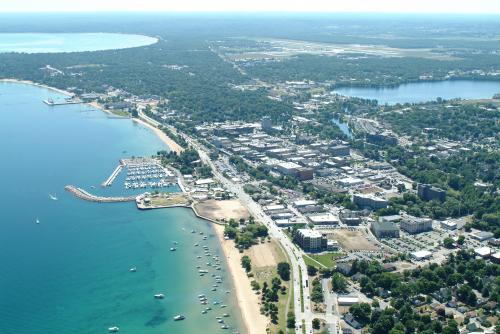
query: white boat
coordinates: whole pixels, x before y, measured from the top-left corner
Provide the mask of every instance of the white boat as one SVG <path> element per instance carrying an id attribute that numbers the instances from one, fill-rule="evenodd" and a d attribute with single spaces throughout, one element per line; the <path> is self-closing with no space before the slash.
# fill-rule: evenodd
<path id="1" fill-rule="evenodd" d="M 156 299 L 164 299 L 165 295 L 164 297 L 164 294 L 159 293 L 161 294 L 155 294 L 154 297 Z"/>
<path id="2" fill-rule="evenodd" d="M 224 315 L 223 313 L 223 317 L 229 317 L 229 314 L 225 313 Z"/>
<path id="3" fill-rule="evenodd" d="M 58 199 L 55 195 L 49 194 L 50 199 L 55 201 L 59 200 Z"/>
<path id="4" fill-rule="evenodd" d="M 41 223 L 40 222 L 39 219 L 36 219 L 35 222 L 37 224 Z"/>
<path id="5" fill-rule="evenodd" d="M 176 251 L 176 248 L 175 247 L 171 247 L 170 250 L 171 251 Z"/>
<path id="6" fill-rule="evenodd" d="M 137 270 L 137 268 L 135 267 L 131 268 L 128 270 L 131 272 L 136 272 Z"/>
<path id="7" fill-rule="evenodd" d="M 181 315 L 176 315 L 174 318 L 175 322 L 176 321 L 184 320 L 185 318 L 185 316 Z"/>
<path id="8" fill-rule="evenodd" d="M 108 330 L 110 333 L 115 333 L 119 331 L 119 327 L 115 326 L 111 327 L 109 327 Z"/>
<path id="9" fill-rule="evenodd" d="M 229 327 L 228 326 L 224 324 L 224 325 L 221 326 L 221 329 L 228 329 Z"/>

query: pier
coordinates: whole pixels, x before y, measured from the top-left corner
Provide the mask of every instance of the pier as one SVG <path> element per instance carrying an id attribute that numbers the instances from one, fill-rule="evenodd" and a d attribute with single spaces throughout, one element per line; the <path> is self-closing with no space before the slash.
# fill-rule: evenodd
<path id="1" fill-rule="evenodd" d="M 119 164 L 108 178 L 108 179 L 101 184 L 102 187 L 106 187 L 111 186 L 114 181 L 116 178 L 120 173 L 125 165 L 124 164 L 122 160 L 120 160 L 120 164 Z"/>
<path id="2" fill-rule="evenodd" d="M 106 203 L 125 202 L 135 201 L 137 196 L 136 195 L 132 196 L 124 197 L 109 197 L 97 196 L 89 193 L 83 189 L 70 185 L 65 186 L 65 190 L 71 193 L 75 196 L 81 199 L 92 202 Z"/>
<path id="3" fill-rule="evenodd" d="M 49 106 L 57 106 L 66 105 L 76 104 L 80 104 L 84 103 L 80 100 L 68 100 L 57 102 L 49 98 L 50 99 L 43 100 L 43 104 L 44 103 Z"/>

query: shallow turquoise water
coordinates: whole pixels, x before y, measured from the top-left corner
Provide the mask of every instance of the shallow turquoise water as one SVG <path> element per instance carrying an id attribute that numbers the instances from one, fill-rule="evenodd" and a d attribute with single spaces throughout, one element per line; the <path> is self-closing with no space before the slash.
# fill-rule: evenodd
<path id="1" fill-rule="evenodd" d="M 110 119 L 103 113 L 85 106 L 48 107 L 40 101 L 49 97 L 60 98 L 57 93 L 28 85 L 0 83 L 0 185 L 0 205 L 2 212 L 0 224 L 0 333 L 15 334 L 80 333 L 107 333 L 107 327 L 120 326 L 120 333 L 223 333 L 215 317 L 228 312 L 231 316 L 227 320 L 231 332 L 240 328 L 241 321 L 233 295 L 223 291 L 233 289 L 225 263 L 222 271 L 213 271 L 224 277 L 223 287 L 212 293 L 213 277 L 198 277 L 196 265 L 206 266 L 207 258 L 197 259 L 197 255 L 203 255 L 202 247 L 193 247 L 194 242 L 209 245 L 213 255 L 222 255 L 216 236 L 207 222 L 196 218 L 190 210 L 184 208 L 139 212 L 132 203 L 106 204 L 89 203 L 75 198 L 63 190 L 64 185 L 74 184 L 96 193 L 109 194 L 125 193 L 119 181 L 109 189 L 100 189 L 99 184 L 108 177 L 121 157 L 136 155 L 152 155 L 163 145 L 151 132 L 129 120 Z M 216 308 L 205 315 L 200 314 L 204 307 L 196 301 L 199 293 L 206 293 L 210 301 L 218 300 L 228 305 L 224 310 Z M 172 316 L 183 313 L 188 319 L 174 323 Z M 190 233 L 191 229 L 203 232 L 210 237 L 204 242 L 201 235 Z M 160 301 L 152 299 L 155 293 L 164 293 L 166 298 Z M 176 252 L 169 252 L 174 240 L 180 243 Z M 49 192 L 60 199 L 56 202 L 49 198 Z M 138 272 L 130 273 L 129 268 L 136 266 Z M 37 217 L 41 224 L 34 224 Z"/>
<path id="2" fill-rule="evenodd" d="M 78 52 L 120 49 L 143 46 L 153 44 L 157 42 L 156 38 L 141 35 L 127 34 L 103 33 L 0 33 L 0 53 L 7 52 L 38 53 Z"/>
<path id="3" fill-rule="evenodd" d="M 500 81 L 484 81 L 462 80 L 425 82 L 404 84 L 396 87 L 386 88 L 371 88 L 343 87 L 335 89 L 334 92 L 347 96 L 357 97 L 374 100 L 377 100 L 380 105 L 386 104 L 393 105 L 399 103 L 411 103 L 432 101 L 439 97 L 446 99 L 456 98 L 473 99 L 492 98 L 493 94 L 500 93 Z"/>

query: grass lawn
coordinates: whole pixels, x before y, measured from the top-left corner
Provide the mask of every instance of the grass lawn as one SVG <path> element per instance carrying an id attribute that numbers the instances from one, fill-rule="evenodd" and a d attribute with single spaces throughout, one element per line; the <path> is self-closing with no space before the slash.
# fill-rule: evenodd
<path id="1" fill-rule="evenodd" d="M 286 308 L 289 294 L 292 293 L 292 299 L 293 297 L 293 291 L 289 288 L 292 286 L 291 281 L 282 281 L 282 285 L 286 286 L 286 293 L 284 294 L 278 293 L 279 299 L 277 304 L 278 308 L 278 324 L 272 324 L 270 328 L 270 333 L 276 334 L 281 330 L 286 333 L 286 323 L 287 319 Z M 261 288 L 264 282 L 267 282 L 270 287 L 271 285 L 272 278 L 279 277 L 277 270 L 277 266 L 273 266 L 257 267 L 253 266 L 252 271 L 254 275 L 253 279 L 258 282 Z M 276 242 L 272 241 L 269 245 L 274 248 L 274 255 L 275 253 L 277 262 L 288 262 L 286 256 Z M 293 311 L 293 298 L 291 301 L 291 306 L 290 310 Z M 288 330 L 288 333 L 294 333 L 296 332 Z"/>
<path id="2" fill-rule="evenodd" d="M 312 265 L 316 267 L 319 267 L 318 263 L 327 268 L 333 268 L 335 265 L 335 259 L 341 257 L 342 255 L 341 253 L 335 252 L 327 252 L 329 253 L 315 254 L 308 254 L 304 256 L 304 260 L 307 265 Z"/>

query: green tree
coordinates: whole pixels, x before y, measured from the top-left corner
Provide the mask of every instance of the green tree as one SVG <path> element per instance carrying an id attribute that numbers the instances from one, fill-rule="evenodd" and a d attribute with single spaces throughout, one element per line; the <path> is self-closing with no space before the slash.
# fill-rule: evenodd
<path id="1" fill-rule="evenodd" d="M 307 265 L 307 271 L 309 276 L 315 276 L 317 274 L 318 270 L 315 266 L 309 265 Z"/>
<path id="2" fill-rule="evenodd" d="M 242 266 L 248 274 L 251 270 L 251 261 L 249 257 L 245 255 L 241 258 L 241 262 Z"/>
<path id="3" fill-rule="evenodd" d="M 320 329 L 321 325 L 320 320 L 316 318 L 315 317 L 312 321 L 312 325 L 313 329 L 318 330 Z"/>
<path id="4" fill-rule="evenodd" d="M 289 263 L 285 262 L 279 262 L 277 266 L 277 271 L 280 277 L 285 281 L 289 281 L 290 277 L 290 267 Z"/>
<path id="5" fill-rule="evenodd" d="M 335 272 L 332 276 L 332 287 L 334 291 L 339 292 L 345 292 L 347 288 L 347 282 L 344 276 L 341 274 L 337 272 Z"/>

